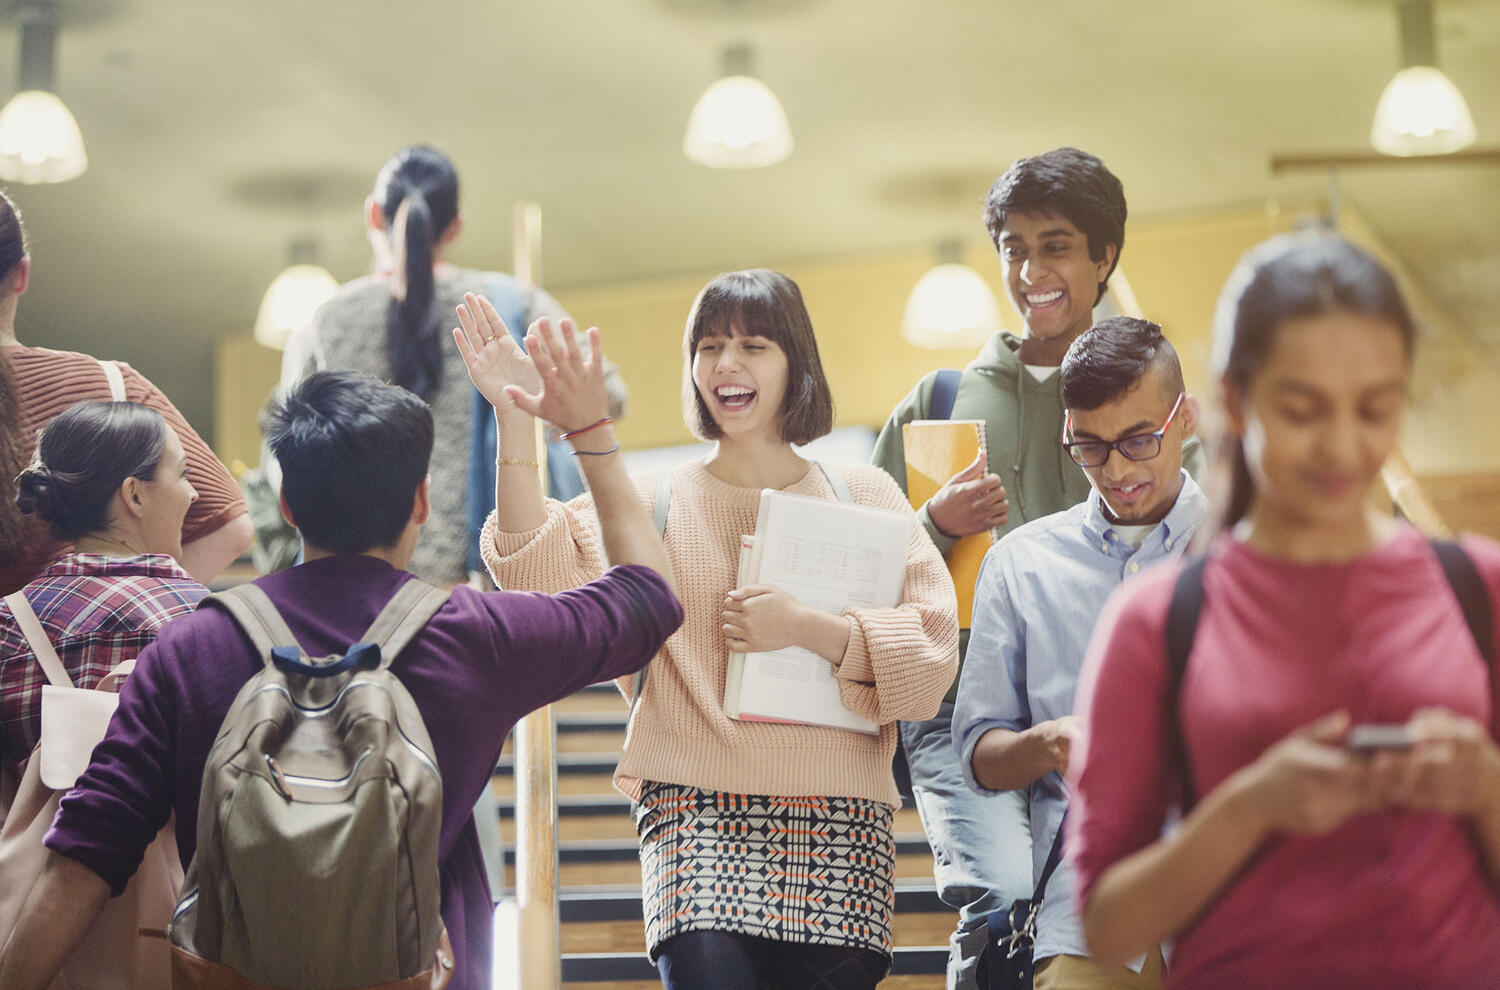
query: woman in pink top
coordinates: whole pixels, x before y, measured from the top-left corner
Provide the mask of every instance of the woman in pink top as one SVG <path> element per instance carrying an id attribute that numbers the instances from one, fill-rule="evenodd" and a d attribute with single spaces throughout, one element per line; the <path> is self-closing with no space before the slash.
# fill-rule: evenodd
<path id="1" fill-rule="evenodd" d="M 668 990 L 871 989 L 889 967 L 894 891 L 893 809 L 900 804 L 890 769 L 898 720 L 932 717 L 956 668 L 957 630 L 954 591 L 939 553 L 912 517 L 902 602 L 895 608 L 849 608 L 841 616 L 819 611 L 768 585 L 737 586 L 741 534 L 754 533 L 763 488 L 828 499 L 841 483 L 853 502 L 914 516 L 899 488 L 882 469 L 867 465 L 815 466 L 793 449 L 828 432 L 833 405 L 808 315 L 796 283 L 776 272 L 756 270 L 719 275 L 701 291 L 689 316 L 684 341 L 684 412 L 690 429 L 717 444 L 707 458 L 680 466 L 670 474 L 664 541 L 683 600 L 685 623 L 653 660 L 639 700 L 633 708 L 615 784 L 633 799 L 641 852 L 647 945 Z M 602 569 L 595 506 L 587 493 L 565 504 L 540 497 L 530 415 L 542 409 L 514 386 L 528 370 L 488 375 L 471 366 L 475 384 L 495 405 L 500 439 L 496 511 L 481 536 L 482 551 L 500 587 L 554 591 L 586 581 Z M 878 725 L 873 734 L 829 727 L 732 720 L 723 705 L 728 655 L 780 649 L 799 644 L 831 662 L 844 705 Z M 614 456 L 618 446 L 600 394 L 591 413 L 558 423 L 583 457 Z M 569 360 L 555 360 L 546 349 L 567 340 L 539 321 L 526 340 L 545 390 L 567 381 Z M 493 312 L 472 296 L 460 314 L 471 345 L 514 350 Z M 656 479 L 635 479 L 643 503 L 656 504 Z"/>
<path id="2" fill-rule="evenodd" d="M 1208 549 L 1200 617 L 1174 711 L 1167 676 L 1166 616 L 1180 567 L 1165 567 L 1124 586 L 1096 631 L 1079 690 L 1089 734 L 1076 758 L 1070 832 L 1091 952 L 1125 960 L 1162 940 L 1174 940 L 1168 988 L 1276 987 L 1493 987 L 1500 984 L 1500 755 L 1493 738 L 1494 680 L 1428 541 L 1371 504 L 1371 489 L 1396 442 L 1409 386 L 1415 327 L 1391 275 L 1369 256 L 1335 236 L 1279 237 L 1249 253 L 1224 290 L 1216 323 L 1214 366 L 1222 384 L 1223 464 L 1230 474 L 1221 532 Z M 1464 540 L 1495 615 L 1500 615 L 1500 547 L 1487 540 Z M 1396 747 L 1372 753 L 1347 746 L 1351 726 L 1398 726 Z M 1174 810 L 1183 811 L 1180 826 L 1163 838 L 1162 825 Z M 1187 767 L 1174 755 L 1174 727 L 1179 727 Z"/>

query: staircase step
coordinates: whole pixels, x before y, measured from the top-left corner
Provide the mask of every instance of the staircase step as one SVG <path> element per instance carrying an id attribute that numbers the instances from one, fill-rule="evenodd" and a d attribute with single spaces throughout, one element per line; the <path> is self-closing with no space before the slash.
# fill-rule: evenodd
<path id="1" fill-rule="evenodd" d="M 616 988 L 627 985 L 624 981 L 641 981 L 643 985 L 659 985 L 656 969 L 642 953 L 581 953 L 564 955 L 562 959 L 562 975 L 564 983 L 607 983 Z M 944 973 L 949 951 L 945 945 L 926 947 L 897 947 L 894 951 L 892 976 L 927 976 Z M 903 985 L 887 979 L 881 986 L 894 987 Z M 905 984 L 912 987 L 922 984 Z"/>

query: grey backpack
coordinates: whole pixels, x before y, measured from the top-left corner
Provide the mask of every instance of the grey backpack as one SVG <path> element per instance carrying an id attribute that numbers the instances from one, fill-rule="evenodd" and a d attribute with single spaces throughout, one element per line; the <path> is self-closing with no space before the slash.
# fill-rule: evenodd
<path id="1" fill-rule="evenodd" d="M 206 758 L 199 806 L 197 845 L 170 928 L 175 987 L 255 986 L 324 990 L 383 986 L 423 988 L 442 985 L 453 968 L 441 917 L 438 849 L 442 810 L 442 783 L 422 717 L 408 692 L 389 668 L 393 659 L 448 598 L 448 593 L 411 579 L 390 599 L 365 635 L 342 656 L 307 658 L 265 592 L 249 583 L 204 599 L 229 611 L 259 651 L 265 666 L 240 689 Z"/>

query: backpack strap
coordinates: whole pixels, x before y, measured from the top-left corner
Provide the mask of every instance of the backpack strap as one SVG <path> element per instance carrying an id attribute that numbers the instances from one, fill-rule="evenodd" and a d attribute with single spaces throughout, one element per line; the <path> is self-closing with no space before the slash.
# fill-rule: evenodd
<path id="1" fill-rule="evenodd" d="M 399 653 L 449 599 L 451 592 L 431 586 L 414 578 L 407 581 L 384 606 L 360 641 L 379 647 L 381 655 L 379 669 L 387 669 Z"/>
<path id="2" fill-rule="evenodd" d="M 929 403 L 928 418 L 936 420 L 948 420 L 952 413 L 961 376 L 961 371 L 957 369 L 941 369 L 935 373 L 933 388 Z"/>
<path id="3" fill-rule="evenodd" d="M 1493 681 L 1496 662 L 1494 629 L 1490 601 L 1482 580 L 1471 558 L 1456 541 L 1432 540 L 1431 544 L 1446 578 L 1458 600 L 1467 624 L 1488 667 Z"/>
<path id="4" fill-rule="evenodd" d="M 32 607 L 20 590 L 4 597 L 4 601 L 9 607 L 34 656 L 50 683 L 55 686 L 72 688 L 74 684 L 54 649 Z"/>
<path id="5" fill-rule="evenodd" d="M 119 402 L 127 401 L 126 389 L 122 373 L 117 362 L 96 359 L 100 366 L 109 384 L 112 401 Z"/>
<path id="6" fill-rule="evenodd" d="M 1195 803 L 1190 763 L 1182 731 L 1180 715 L 1180 696 L 1188 658 L 1191 651 L 1204 600 L 1203 578 L 1207 562 L 1206 556 L 1198 556 L 1187 563 L 1176 580 L 1167 616 L 1166 633 L 1167 677 L 1163 708 L 1163 723 L 1180 773 L 1181 797 L 1181 810 L 1184 815 Z"/>
<path id="7" fill-rule="evenodd" d="M 814 461 L 831 487 L 838 501 L 845 503 L 852 503 L 853 499 L 846 482 L 837 470 L 831 466 L 821 461 Z"/>
<path id="8" fill-rule="evenodd" d="M 297 640 L 266 593 L 253 583 L 244 583 L 206 597 L 202 604 L 214 603 L 225 609 L 247 635 L 258 652 L 264 665 L 272 666 L 272 651 L 279 647 L 293 647 L 300 650 Z"/>

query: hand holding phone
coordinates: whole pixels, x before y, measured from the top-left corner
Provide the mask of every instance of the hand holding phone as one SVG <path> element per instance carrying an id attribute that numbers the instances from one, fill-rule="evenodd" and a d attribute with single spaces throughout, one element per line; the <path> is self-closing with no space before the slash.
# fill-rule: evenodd
<path id="1" fill-rule="evenodd" d="M 1413 745 L 1414 741 L 1407 726 L 1402 724 L 1365 724 L 1352 727 L 1347 732 L 1344 742 L 1345 748 L 1352 753 L 1361 754 L 1369 754 L 1381 751 L 1400 751 L 1409 750 Z"/>

